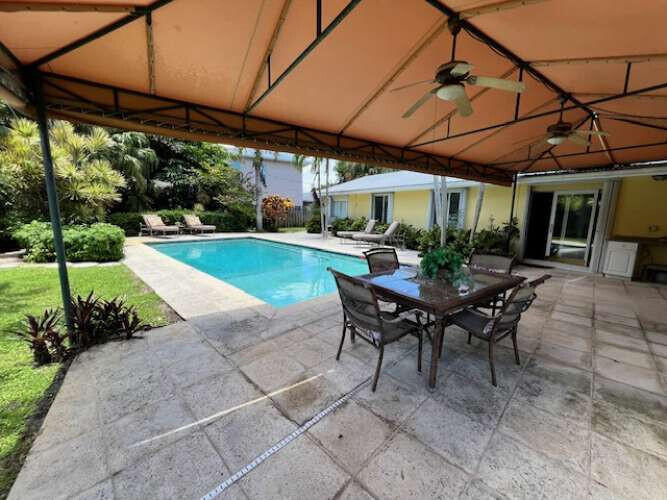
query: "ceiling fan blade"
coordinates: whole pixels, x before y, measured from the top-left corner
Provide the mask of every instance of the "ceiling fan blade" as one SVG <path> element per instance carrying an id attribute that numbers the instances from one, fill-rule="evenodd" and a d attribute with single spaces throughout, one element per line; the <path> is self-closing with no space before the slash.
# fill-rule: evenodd
<path id="1" fill-rule="evenodd" d="M 461 62 L 462 63 L 458 63 L 450 70 L 450 74 L 454 76 L 462 76 L 470 72 L 473 68 L 473 66 L 467 63 Z"/>
<path id="2" fill-rule="evenodd" d="M 469 116 L 473 114 L 473 109 L 470 101 L 465 93 L 459 97 L 453 100 L 454 103 L 460 116 L 465 117 Z"/>
<path id="3" fill-rule="evenodd" d="M 516 145 L 530 143 L 534 143 L 539 142 L 539 140 L 545 139 L 549 137 L 548 134 L 541 134 L 539 135 L 530 137 L 513 143 L 512 145 Z"/>
<path id="4" fill-rule="evenodd" d="M 414 86 L 426 83 L 434 83 L 436 82 L 432 79 L 429 79 L 421 81 L 415 82 L 405 85 L 391 89 L 390 93 L 391 92 L 399 91 Z"/>
<path id="5" fill-rule="evenodd" d="M 584 138 L 577 135 L 577 134 L 572 133 L 568 135 L 567 139 L 574 143 L 578 145 L 585 146 L 591 145 L 590 144 L 590 142 Z"/>
<path id="6" fill-rule="evenodd" d="M 497 89 L 511 92 L 520 93 L 525 90 L 525 83 L 523 82 L 490 77 L 478 76 L 471 76 L 465 80 L 473 85 Z"/>
<path id="7" fill-rule="evenodd" d="M 573 132 L 578 135 L 583 136 L 589 135 L 602 136 L 607 136 L 611 135 L 609 133 L 604 131 L 588 130 L 577 130 Z"/>
<path id="8" fill-rule="evenodd" d="M 410 107 L 402 116 L 402 118 L 409 118 L 413 114 L 424 104 L 432 97 L 434 96 L 437 91 L 439 87 L 437 87 L 431 90 L 430 90 L 425 94 Z"/>

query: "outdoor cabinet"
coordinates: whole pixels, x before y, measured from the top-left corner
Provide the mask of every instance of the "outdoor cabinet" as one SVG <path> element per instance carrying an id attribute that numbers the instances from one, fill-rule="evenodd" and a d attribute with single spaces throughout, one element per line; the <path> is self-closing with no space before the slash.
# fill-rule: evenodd
<path id="1" fill-rule="evenodd" d="M 638 243 L 614 241 L 608 241 L 603 272 L 604 274 L 609 275 L 631 278 L 634 271 L 635 264 L 638 247 Z"/>

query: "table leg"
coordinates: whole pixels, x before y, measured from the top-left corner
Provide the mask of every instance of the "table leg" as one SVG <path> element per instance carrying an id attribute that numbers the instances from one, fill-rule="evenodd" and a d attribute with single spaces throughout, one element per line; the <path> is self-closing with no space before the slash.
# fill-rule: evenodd
<path id="1" fill-rule="evenodd" d="M 431 358 L 431 362 L 428 385 L 430 390 L 435 389 L 439 357 L 441 346 L 443 341 L 445 325 L 444 318 L 439 317 L 435 319 L 435 326 L 432 339 Z"/>

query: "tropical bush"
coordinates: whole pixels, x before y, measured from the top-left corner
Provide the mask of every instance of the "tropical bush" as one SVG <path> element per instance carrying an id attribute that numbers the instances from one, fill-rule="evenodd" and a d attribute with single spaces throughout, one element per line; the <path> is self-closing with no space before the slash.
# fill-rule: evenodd
<path id="1" fill-rule="evenodd" d="M 77 352 L 97 344 L 105 343 L 110 340 L 130 340 L 135 333 L 151 327 L 140 320 L 134 306 L 129 306 L 119 296 L 107 301 L 94 296 L 92 290 L 86 298 L 78 296 L 72 300 L 70 305 L 73 327 L 71 335 L 62 332 L 62 316 L 59 310 L 48 309 L 39 317 L 27 315 L 23 324 L 14 333 L 29 344 L 36 366 L 65 361 Z"/>
<path id="2" fill-rule="evenodd" d="M 14 333 L 24 341 L 28 343 L 33 355 L 33 359 L 36 365 L 41 365 L 48 364 L 55 361 L 60 362 L 68 358 L 71 351 L 66 345 L 67 334 L 62 334 L 59 330 L 59 323 L 61 316 L 58 310 L 48 309 L 39 317 L 31 315 L 26 315 L 24 322 Z"/>
<path id="3" fill-rule="evenodd" d="M 87 134 L 77 133 L 69 122 L 56 121 L 51 124 L 50 135 L 54 172 L 62 216 L 67 222 L 88 222 L 102 219 L 109 208 L 121 199 L 120 191 L 127 185 L 123 175 L 112 168 L 110 162 L 104 157 L 113 143 L 108 132 L 101 127 L 92 127 Z M 9 188 L 12 202 L 11 210 L 21 219 L 47 218 L 46 194 L 40 142 L 37 124 L 27 119 L 19 118 L 11 121 L 8 133 L 0 142 L 0 167 L 3 189 Z"/>
<path id="4" fill-rule="evenodd" d="M 276 230 L 280 223 L 285 221 L 289 210 L 295 206 L 289 198 L 276 195 L 271 195 L 266 197 L 262 201 L 262 213 L 264 218 L 268 220 L 269 226 L 264 229 Z"/>
<path id="5" fill-rule="evenodd" d="M 307 221 L 305 226 L 308 233 L 319 233 L 322 231 L 321 222 L 321 216 L 320 207 L 314 207 L 312 211 L 311 218 Z"/>
<path id="6" fill-rule="evenodd" d="M 448 227 L 447 232 L 446 245 L 462 255 L 469 255 L 474 248 L 478 252 L 502 255 L 507 254 L 507 238 L 510 233 L 512 241 L 520 235 L 516 218 L 511 223 L 504 223 L 502 227 L 495 225 L 492 218 L 489 228 L 483 229 L 475 233 L 472 243 L 470 243 L 470 230 Z M 440 227 L 436 225 L 429 229 L 418 228 L 409 224 L 401 223 L 396 233 L 408 249 L 415 250 L 426 253 L 440 246 Z M 332 224 L 334 232 L 343 231 L 362 231 L 365 227 L 368 220 L 364 217 L 358 218 L 344 218 L 336 219 Z M 387 229 L 388 224 L 375 224 L 374 233 L 382 233 Z M 317 231 L 312 232 L 319 232 L 319 215 L 317 221 Z"/>
<path id="7" fill-rule="evenodd" d="M 96 223 L 89 226 L 67 226 L 63 228 L 63 239 L 66 257 L 70 262 L 90 261 L 103 262 L 120 260 L 123 256 L 124 234 L 121 228 L 110 224 L 102 223 Z M 24 259 L 30 262 L 50 262 L 55 260 L 55 249 L 53 241 L 53 235 L 50 223 L 34 221 L 30 223 L 22 225 L 14 231 L 13 236 L 26 251 Z"/>

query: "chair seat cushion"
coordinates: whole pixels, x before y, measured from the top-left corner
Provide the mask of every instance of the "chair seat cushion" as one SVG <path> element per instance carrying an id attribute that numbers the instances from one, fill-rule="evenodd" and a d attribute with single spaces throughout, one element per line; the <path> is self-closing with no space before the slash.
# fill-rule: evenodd
<path id="1" fill-rule="evenodd" d="M 417 324 L 410 320 L 402 318 L 401 321 L 393 323 L 384 322 L 384 329 L 385 333 L 384 338 L 384 343 L 388 344 L 397 340 L 417 329 Z M 397 319 L 397 315 L 385 311 L 380 313 L 384 321 L 393 321 Z M 379 342 L 381 338 L 380 332 L 374 331 L 368 331 L 375 341 Z"/>
<path id="2" fill-rule="evenodd" d="M 469 332 L 470 332 L 479 337 L 487 338 L 490 336 L 493 324 L 493 318 L 476 313 L 469 309 L 465 309 L 449 317 L 450 318 L 450 322 Z"/>

